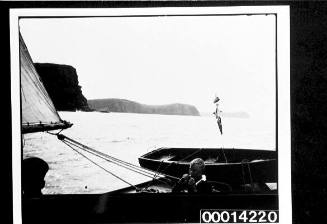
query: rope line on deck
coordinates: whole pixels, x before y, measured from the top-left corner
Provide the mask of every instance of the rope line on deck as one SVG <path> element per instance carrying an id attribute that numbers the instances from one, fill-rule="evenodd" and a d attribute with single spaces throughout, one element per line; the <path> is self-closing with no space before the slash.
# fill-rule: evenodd
<path id="1" fill-rule="evenodd" d="M 129 185 L 133 187 L 137 190 L 139 189 L 134 185 L 129 182 L 118 176 L 106 169 L 102 166 L 95 162 L 91 159 L 87 157 L 87 156 L 75 149 L 70 145 L 67 142 L 63 141 L 64 145 L 65 144 L 79 154 L 88 160 L 92 163 L 94 164 L 108 173 L 120 180 Z"/>
<path id="2" fill-rule="evenodd" d="M 70 140 L 68 141 L 75 144 L 75 145 L 83 150 L 88 150 L 94 153 L 102 156 L 110 160 L 108 161 L 110 162 L 117 163 L 121 163 L 123 167 L 124 166 L 130 167 L 132 169 L 138 170 L 139 172 L 143 172 L 149 175 L 151 175 L 150 178 L 152 178 L 152 175 L 156 173 L 156 172 L 153 171 L 146 168 L 141 167 L 131 163 L 121 160 L 117 158 L 101 152 L 76 141 L 68 137 L 61 134 L 56 136 L 59 138 L 57 139 L 62 140 Z M 180 179 L 177 177 L 173 176 L 162 173 L 160 173 L 158 174 L 164 175 L 172 179 Z"/>
<path id="3" fill-rule="evenodd" d="M 151 170 L 147 169 L 119 159 L 101 152 L 85 145 L 70 138 L 62 134 L 58 133 L 54 134 L 55 133 L 47 132 L 52 135 L 56 135 L 58 139 L 62 141 L 63 143 L 88 160 L 108 173 L 124 182 L 133 187 L 137 190 L 139 190 L 136 186 L 132 184 L 115 174 L 111 172 L 88 157 L 75 148 L 77 148 L 98 157 L 108 162 L 110 162 L 114 164 L 137 173 L 147 177 L 150 178 L 155 179 L 161 182 L 169 185 L 171 180 L 172 179 L 176 179 L 178 180 L 180 178 L 161 173 L 155 172 Z M 163 179 L 167 180 L 168 181 L 164 181 Z M 160 175 L 165 175 L 163 176 L 158 176 Z"/>
<path id="4" fill-rule="evenodd" d="M 63 140 L 61 140 L 65 143 L 73 145 L 89 153 L 105 160 L 108 162 L 110 162 L 117 165 L 125 168 L 140 174 L 150 178 L 152 178 L 152 176 L 145 173 L 146 172 L 142 173 L 142 171 L 137 171 L 118 163 L 119 162 L 113 161 L 111 160 L 106 158 L 102 155 L 100 155 L 96 153 L 83 148 L 75 144 L 68 141 Z"/>

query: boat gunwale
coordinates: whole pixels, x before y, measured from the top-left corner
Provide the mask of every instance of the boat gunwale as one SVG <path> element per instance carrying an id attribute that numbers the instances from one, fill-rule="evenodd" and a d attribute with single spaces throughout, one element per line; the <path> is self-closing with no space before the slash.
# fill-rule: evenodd
<path id="1" fill-rule="evenodd" d="M 183 150 L 185 153 L 185 150 L 190 150 L 191 152 L 190 153 L 194 152 L 194 150 L 203 150 L 208 152 L 212 151 L 221 150 L 224 152 L 224 150 L 228 151 L 237 152 L 242 152 L 249 151 L 253 153 L 262 153 L 269 154 L 277 153 L 277 151 L 275 150 L 252 149 L 234 148 L 198 148 L 166 147 L 160 147 L 143 155 L 138 158 L 139 160 L 157 162 L 162 162 L 168 164 L 172 164 L 176 163 L 177 164 L 186 165 L 190 163 L 190 161 L 188 161 L 174 160 L 172 157 L 172 160 L 161 160 L 157 158 L 152 158 L 150 157 L 154 157 L 159 155 L 155 155 L 165 150 Z M 210 166 L 225 165 L 227 164 L 230 165 L 244 164 L 265 162 L 276 161 L 277 159 L 277 154 L 275 158 L 268 157 L 270 158 L 258 159 L 253 159 L 249 161 L 239 161 L 241 160 L 230 162 L 218 162 L 220 163 L 212 162 L 206 162 L 205 160 L 205 164 Z"/>
<path id="2" fill-rule="evenodd" d="M 217 163 L 211 162 L 205 162 L 205 165 L 208 166 L 218 166 L 235 165 L 253 164 L 262 163 L 270 162 L 275 161 L 276 161 L 276 159 L 263 159 L 265 160 L 260 160 L 254 161 L 256 160 L 251 161 L 237 162 L 221 162 Z M 188 165 L 191 163 L 189 162 L 182 162 L 171 160 L 163 160 L 153 159 L 141 157 L 140 156 L 139 160 L 156 162 L 160 162 L 168 164 L 173 164 Z"/>

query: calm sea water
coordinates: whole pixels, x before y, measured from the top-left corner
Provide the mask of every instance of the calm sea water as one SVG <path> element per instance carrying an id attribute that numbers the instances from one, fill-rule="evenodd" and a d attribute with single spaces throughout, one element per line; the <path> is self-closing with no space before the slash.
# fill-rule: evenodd
<path id="1" fill-rule="evenodd" d="M 275 128 L 273 120 L 257 120 L 249 118 L 222 118 L 224 135 L 220 135 L 214 116 L 182 116 L 143 114 L 120 113 L 76 112 L 60 112 L 61 118 L 74 123 L 73 127 L 62 132 L 67 136 L 93 148 L 115 157 L 138 165 L 138 157 L 158 147 L 228 147 L 258 149 L 275 149 Z M 55 137 L 46 133 L 24 134 L 24 143 L 23 158 L 37 156 L 48 162 L 50 169 L 45 178 L 46 184 L 43 194 L 100 193 L 129 186 L 127 184 L 107 173 L 87 160 L 64 144 Z M 123 178 L 133 184 L 139 183 L 150 179 L 105 161 L 89 156 L 110 171 Z"/>

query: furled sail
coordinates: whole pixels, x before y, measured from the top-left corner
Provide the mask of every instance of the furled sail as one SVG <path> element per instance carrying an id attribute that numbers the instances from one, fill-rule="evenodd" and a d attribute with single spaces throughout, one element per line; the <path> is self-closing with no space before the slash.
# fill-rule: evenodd
<path id="1" fill-rule="evenodd" d="M 64 129 L 72 126 L 72 124 L 61 119 L 54 106 L 52 101 L 49 96 L 33 64 L 32 60 L 30 56 L 27 48 L 20 33 L 20 64 L 21 86 L 21 94 L 22 116 L 22 133 L 26 133 L 59 129 Z"/>

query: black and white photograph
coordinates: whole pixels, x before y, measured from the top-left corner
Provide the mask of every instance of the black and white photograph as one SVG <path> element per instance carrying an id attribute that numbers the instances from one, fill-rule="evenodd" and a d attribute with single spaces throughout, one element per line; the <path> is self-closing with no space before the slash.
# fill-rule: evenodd
<path id="1" fill-rule="evenodd" d="M 239 6 L 233 7 L 104 8 L 100 9 L 49 8 L 10 9 L 12 118 L 13 132 L 13 173 L 14 219 L 29 223 L 75 223 L 149 222 L 226 223 L 292 223 L 291 192 L 290 79 L 290 35 L 289 6 Z"/>

